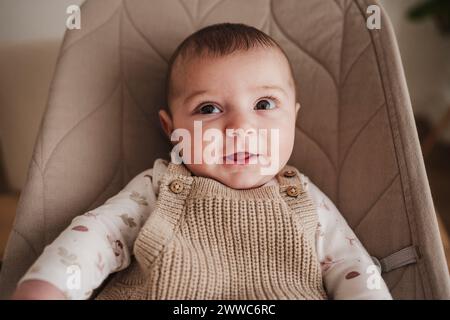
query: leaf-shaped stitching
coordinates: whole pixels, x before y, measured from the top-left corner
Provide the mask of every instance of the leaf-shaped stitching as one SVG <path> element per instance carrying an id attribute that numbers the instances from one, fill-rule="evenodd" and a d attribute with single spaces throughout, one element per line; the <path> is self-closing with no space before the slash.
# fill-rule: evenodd
<path id="1" fill-rule="evenodd" d="M 131 17 L 127 4 L 127 1 L 124 1 L 123 3 L 125 15 L 126 19 L 127 18 L 131 25 L 138 35 L 140 35 L 142 38 L 154 52 L 158 55 L 161 60 L 167 64 L 168 63 L 168 59 L 167 59 L 156 48 L 156 47 L 145 35 L 136 25 L 134 21 Z"/>
<path id="2" fill-rule="evenodd" d="M 318 60 L 312 53 L 307 50 L 288 34 L 281 25 L 278 20 L 275 14 L 273 9 L 274 7 L 273 5 L 274 1 L 272 0 L 271 3 L 270 8 L 272 19 L 272 20 L 282 34 L 287 39 L 296 47 L 301 51 L 307 56 L 314 62 L 321 67 L 330 78 L 335 86 L 336 92 L 338 88 L 338 86 L 337 79 L 334 77 L 330 70 L 326 67 L 325 67 L 324 63 Z"/>
<path id="3" fill-rule="evenodd" d="M 357 141 L 358 139 L 371 122 L 376 116 L 381 109 L 385 106 L 385 105 L 384 101 L 374 112 L 369 118 L 362 126 L 359 130 L 355 135 L 350 143 L 349 147 L 345 150 L 343 157 L 344 158 L 340 161 L 339 172 L 339 180 L 342 172 L 342 168 L 352 148 Z"/>
<path id="4" fill-rule="evenodd" d="M 330 156 L 320 144 L 302 129 L 298 126 L 296 126 L 296 130 L 301 133 L 304 137 L 313 143 L 317 148 L 325 157 L 326 158 L 330 165 L 334 170 L 336 172 L 337 169 L 335 165 Z"/>
<path id="5" fill-rule="evenodd" d="M 85 39 L 89 36 L 91 35 L 102 27 L 109 23 L 113 18 L 122 6 L 119 4 L 117 8 L 112 13 L 110 17 L 108 17 L 106 21 L 102 23 L 98 26 L 84 35 L 80 38 L 66 47 L 62 48 L 59 56 L 60 58 L 71 48 L 75 45 L 81 43 L 81 41 Z"/>
<path id="6" fill-rule="evenodd" d="M 366 212 L 362 217 L 359 222 L 358 222 L 354 225 L 353 230 L 355 230 L 355 232 L 357 232 L 360 226 L 367 218 L 371 214 L 372 210 L 378 202 L 387 192 L 393 185 L 395 181 L 399 178 L 399 173 L 397 173 L 391 180 L 384 189 L 379 195 L 376 199 L 369 207 L 366 211 Z"/>
<path id="7" fill-rule="evenodd" d="M 82 123 L 92 115 L 103 107 L 109 105 L 107 102 L 115 95 L 118 90 L 120 86 L 121 81 L 118 81 L 116 86 L 114 88 L 110 94 L 108 94 L 103 102 L 92 110 L 86 115 L 82 118 L 65 133 L 59 140 L 55 145 L 54 147 L 50 152 L 48 157 L 43 166 L 43 174 L 44 176 L 48 168 L 47 167 L 48 163 L 55 152 L 60 145 L 68 136 L 70 134 Z"/>

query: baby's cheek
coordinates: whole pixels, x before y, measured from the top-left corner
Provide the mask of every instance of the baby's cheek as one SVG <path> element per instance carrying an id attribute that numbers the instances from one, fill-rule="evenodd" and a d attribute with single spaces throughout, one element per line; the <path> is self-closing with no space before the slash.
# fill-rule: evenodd
<path id="1" fill-rule="evenodd" d="M 287 128 L 280 130 L 279 143 L 280 160 L 286 159 L 289 159 L 290 155 L 291 155 L 294 143 L 295 137 L 295 126 L 294 129 L 290 128 L 289 129 Z"/>

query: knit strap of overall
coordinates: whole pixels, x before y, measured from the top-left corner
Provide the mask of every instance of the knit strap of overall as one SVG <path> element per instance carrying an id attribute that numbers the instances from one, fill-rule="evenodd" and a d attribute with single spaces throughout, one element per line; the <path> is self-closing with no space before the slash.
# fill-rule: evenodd
<path id="1" fill-rule="evenodd" d="M 318 222 L 317 211 L 311 198 L 303 185 L 300 172 L 294 167 L 287 165 L 276 176 L 279 185 L 267 185 L 256 188 L 240 190 L 233 189 L 211 178 L 193 176 L 184 164 L 169 163 L 167 170 L 161 180 L 159 195 L 154 210 L 140 231 L 133 248 L 134 255 L 130 267 L 115 274 L 95 299 L 327 299 L 323 286 L 321 270 L 316 254 L 315 235 Z"/>

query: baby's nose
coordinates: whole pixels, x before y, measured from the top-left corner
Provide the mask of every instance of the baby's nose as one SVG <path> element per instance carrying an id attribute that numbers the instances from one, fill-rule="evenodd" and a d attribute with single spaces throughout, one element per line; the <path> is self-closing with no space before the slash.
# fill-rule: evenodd
<path id="1" fill-rule="evenodd" d="M 256 132 L 256 127 L 252 118 L 249 114 L 245 112 L 233 111 L 228 114 L 228 117 L 226 125 L 226 129 L 233 129 L 237 131 L 234 136 L 238 136 L 240 134 L 255 134 Z"/>
<path id="2" fill-rule="evenodd" d="M 251 136 L 256 135 L 257 130 L 254 128 L 246 128 L 248 129 L 240 128 L 227 128 L 226 131 L 226 136 L 229 137 L 236 137 L 241 138 L 247 136 Z"/>

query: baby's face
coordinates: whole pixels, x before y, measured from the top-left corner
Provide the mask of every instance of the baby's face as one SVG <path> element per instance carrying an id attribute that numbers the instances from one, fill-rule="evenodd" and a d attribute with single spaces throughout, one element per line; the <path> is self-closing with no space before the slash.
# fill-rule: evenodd
<path id="1" fill-rule="evenodd" d="M 234 189 L 244 189 L 258 187 L 269 181 L 289 160 L 294 145 L 296 115 L 300 106 L 296 102 L 294 85 L 287 60 L 280 51 L 274 48 L 258 48 L 247 51 L 240 51 L 221 57 L 207 58 L 190 58 L 185 62 L 178 58 L 173 68 L 172 79 L 171 116 L 164 110 L 160 110 L 160 118 L 164 129 L 169 136 L 176 129 L 185 129 L 191 134 L 190 159 L 185 158 L 190 154 L 186 150 L 182 152 L 184 163 L 194 175 L 212 178 Z M 204 136 L 207 131 L 220 132 L 222 139 L 211 139 Z M 233 134 L 226 134 L 227 129 L 242 129 L 247 135 L 241 135 L 238 130 Z M 194 163 L 194 155 L 200 156 L 200 163 Z M 211 155 L 216 161 L 206 160 L 205 155 Z M 197 123 L 197 133 L 195 138 L 193 123 Z M 204 137 L 198 135 L 199 123 Z M 270 167 L 275 168 L 268 174 L 266 169 Z M 255 148 L 254 141 L 259 141 Z"/>

